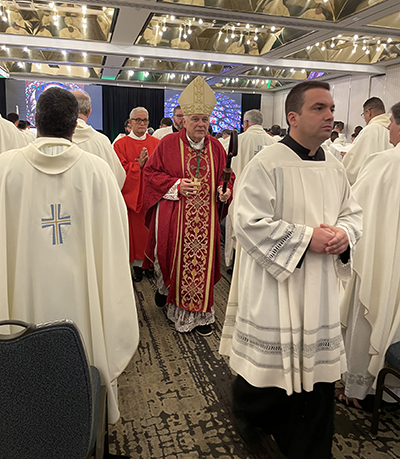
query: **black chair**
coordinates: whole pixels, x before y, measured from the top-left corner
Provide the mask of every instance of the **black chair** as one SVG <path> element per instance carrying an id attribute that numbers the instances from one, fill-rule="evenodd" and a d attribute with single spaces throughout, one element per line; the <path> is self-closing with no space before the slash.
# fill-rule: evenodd
<path id="1" fill-rule="evenodd" d="M 386 376 L 390 374 L 394 376 L 400 380 L 400 342 L 396 342 L 389 346 L 385 356 L 386 363 L 390 365 L 380 370 L 377 380 L 377 384 L 371 427 L 371 436 L 376 437 L 378 430 L 379 419 L 382 409 L 383 393 L 385 392 L 400 404 L 400 397 L 395 394 L 385 383 Z"/>
<path id="2" fill-rule="evenodd" d="M 14 320 L 0 322 L 0 326 L 8 325 L 24 327 L 22 331 L 0 335 L 0 457 L 6 459 L 83 459 L 94 456 L 99 459 L 104 457 L 104 448 L 108 449 L 105 387 L 101 383 L 99 371 L 94 367 L 89 365 L 79 332 L 73 322 L 68 320 L 36 325 Z"/>

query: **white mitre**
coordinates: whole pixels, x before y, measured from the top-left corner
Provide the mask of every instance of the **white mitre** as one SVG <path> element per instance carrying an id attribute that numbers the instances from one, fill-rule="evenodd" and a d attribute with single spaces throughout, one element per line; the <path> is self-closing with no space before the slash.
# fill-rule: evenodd
<path id="1" fill-rule="evenodd" d="M 178 101 L 184 115 L 202 114 L 210 116 L 215 108 L 216 100 L 214 93 L 210 87 L 202 77 L 198 76 L 187 86 L 180 96 Z"/>

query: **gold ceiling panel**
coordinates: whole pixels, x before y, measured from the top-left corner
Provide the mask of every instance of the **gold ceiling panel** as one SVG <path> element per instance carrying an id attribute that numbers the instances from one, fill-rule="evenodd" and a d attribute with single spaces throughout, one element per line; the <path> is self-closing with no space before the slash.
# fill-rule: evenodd
<path id="1" fill-rule="evenodd" d="M 322 21 L 328 21 L 335 22 L 360 12 L 375 4 L 381 3 L 386 0 L 158 0 L 159 2 L 192 5 L 209 8 L 224 9 L 231 11 L 262 14 L 269 15 L 308 19 Z M 200 9 L 199 14 L 202 14 Z"/>
<path id="2" fill-rule="evenodd" d="M 129 58 L 123 66 L 126 67 L 137 69 L 141 68 L 155 70 L 159 70 L 175 72 L 183 72 L 187 71 L 193 72 L 218 74 L 227 68 L 223 65 L 207 63 L 208 62 L 188 61 L 172 61 L 155 59 L 141 58 Z"/>
<path id="3" fill-rule="evenodd" d="M 61 3 L 48 3 L 36 1 L 27 2 L 19 1 L 5 1 L 0 4 L 0 33 L 23 35 L 99 41 L 108 41 L 113 20 L 116 10 L 112 8 Z"/>
<path id="4" fill-rule="evenodd" d="M 38 61 L 44 63 L 46 62 L 65 65 L 71 64 L 102 65 L 104 57 L 100 55 L 81 53 L 75 53 L 64 51 L 57 51 L 34 49 L 15 47 L 7 47 L 3 45 L 0 48 L 0 59 L 16 59 L 27 62 L 33 62 Z"/>
<path id="5" fill-rule="evenodd" d="M 308 71 L 305 69 L 301 69 L 287 68 L 287 69 L 264 67 L 255 67 L 255 68 L 244 73 L 241 77 L 251 78 L 252 80 L 260 78 L 266 79 L 278 79 L 283 80 L 287 79 L 294 80 L 300 80 L 313 79 L 328 75 L 323 72 Z"/>
<path id="6" fill-rule="evenodd" d="M 215 20 L 204 20 L 200 18 L 177 17 L 170 15 L 154 15 L 144 31 L 138 38 L 135 44 L 169 48 L 203 51 L 211 51 L 220 53 L 252 55 L 261 55 L 310 33 L 310 31 L 299 30 L 288 28 L 280 28 L 273 26 L 256 25 L 245 23 L 227 22 Z"/>
<path id="7" fill-rule="evenodd" d="M 35 63 L 35 64 L 25 62 L 1 61 L 0 66 L 7 70 L 10 74 L 25 73 L 30 73 L 35 79 L 38 75 L 43 76 L 58 76 L 78 78 L 100 78 L 101 68 L 91 68 L 80 66 L 59 65 Z"/>
<path id="8" fill-rule="evenodd" d="M 380 19 L 369 24 L 367 25 L 370 26 L 376 26 L 389 28 L 394 29 L 400 29 L 400 11 L 399 13 L 395 13 L 386 17 Z"/>
<path id="9" fill-rule="evenodd" d="M 371 64 L 394 59 L 400 56 L 400 38 L 387 38 L 367 36 L 347 35 L 343 34 L 326 41 L 319 43 L 287 56 L 285 58 L 331 62 Z"/>

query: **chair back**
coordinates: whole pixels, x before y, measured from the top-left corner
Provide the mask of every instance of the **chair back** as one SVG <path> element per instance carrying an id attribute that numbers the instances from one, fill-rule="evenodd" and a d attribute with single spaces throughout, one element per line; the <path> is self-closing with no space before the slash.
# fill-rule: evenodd
<path id="1" fill-rule="evenodd" d="M 0 322 L 0 333 L 3 329 L 2 325 L 18 325 L 23 327 L 22 331 L 10 335 L 0 334 L 0 457 L 10 459 L 82 459 L 87 457 L 92 435 L 93 417 L 93 403 L 91 374 L 79 331 L 72 321 L 62 321 L 38 325 L 9 320 Z"/>

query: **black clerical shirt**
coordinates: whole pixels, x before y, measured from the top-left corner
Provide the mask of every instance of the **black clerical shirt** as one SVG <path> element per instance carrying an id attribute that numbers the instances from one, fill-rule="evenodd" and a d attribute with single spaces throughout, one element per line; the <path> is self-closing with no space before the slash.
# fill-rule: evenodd
<path id="1" fill-rule="evenodd" d="M 295 152 L 302 160 L 321 161 L 325 161 L 325 153 L 321 146 L 319 147 L 315 155 L 309 156 L 310 150 L 306 148 L 301 145 L 288 135 L 287 135 L 279 142 L 284 144 Z"/>
<path id="2" fill-rule="evenodd" d="M 302 160 L 311 161 L 325 161 L 325 151 L 320 146 L 314 156 L 309 156 L 310 150 L 304 147 L 294 140 L 290 135 L 286 135 L 279 143 L 283 143 L 284 144 L 295 152 Z M 342 253 L 340 255 L 341 260 L 344 264 L 348 262 L 350 257 L 350 246 L 348 246 L 346 250 Z M 306 249 L 304 253 L 296 267 L 301 269 L 301 267 L 310 244 L 309 244 Z"/>

